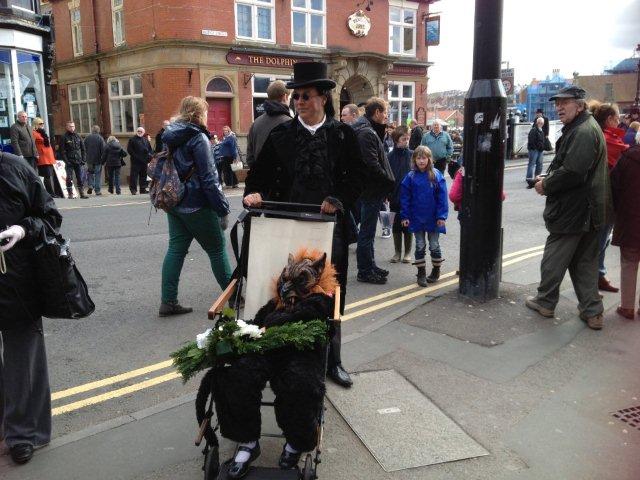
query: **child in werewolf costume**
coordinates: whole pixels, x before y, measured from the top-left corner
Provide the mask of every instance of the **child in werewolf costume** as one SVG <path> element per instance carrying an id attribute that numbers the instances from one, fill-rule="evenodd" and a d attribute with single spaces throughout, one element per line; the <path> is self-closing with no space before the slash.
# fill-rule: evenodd
<path id="1" fill-rule="evenodd" d="M 228 478 L 241 478 L 248 472 L 250 463 L 260 455 L 259 439 L 261 428 L 260 404 L 264 387 L 268 380 L 276 398 L 274 403 L 276 419 L 287 441 L 279 461 L 279 466 L 284 469 L 296 468 L 302 452 L 313 450 L 317 444 L 318 416 L 325 391 L 324 380 L 324 347 L 319 345 L 313 350 L 301 351 L 291 348 L 285 348 L 263 354 L 249 354 L 231 362 L 230 366 L 219 369 L 213 380 L 213 394 L 222 436 L 239 443 L 235 456 L 228 470 Z M 253 323 L 265 328 L 282 325 L 291 322 L 307 321 L 330 318 L 334 302 L 332 296 L 337 285 L 336 274 L 325 253 L 303 249 L 294 256 L 290 254 L 287 265 L 274 283 L 274 297 L 258 311 Z"/>

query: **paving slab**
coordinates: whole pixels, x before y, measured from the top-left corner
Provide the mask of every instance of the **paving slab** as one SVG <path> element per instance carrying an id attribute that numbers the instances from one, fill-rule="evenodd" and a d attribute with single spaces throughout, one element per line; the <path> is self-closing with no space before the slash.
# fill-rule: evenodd
<path id="1" fill-rule="evenodd" d="M 490 454 L 484 448 L 468 435 L 415 387 L 394 370 L 359 373 L 353 376 L 354 387 L 350 389 L 328 386 L 328 397 L 334 406 L 370 451 L 386 472 L 394 471 L 483 456 Z"/>

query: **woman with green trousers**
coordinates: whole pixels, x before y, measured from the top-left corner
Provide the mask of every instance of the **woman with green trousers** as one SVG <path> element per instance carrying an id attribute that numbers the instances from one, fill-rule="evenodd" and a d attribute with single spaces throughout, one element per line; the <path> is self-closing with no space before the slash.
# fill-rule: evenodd
<path id="1" fill-rule="evenodd" d="M 166 128 L 162 136 L 163 143 L 167 145 L 172 155 L 175 167 L 180 178 L 187 178 L 184 196 L 179 204 L 168 212 L 169 244 L 162 268 L 162 295 L 159 316 L 168 316 L 193 312 L 191 308 L 180 305 L 177 299 L 180 274 L 186 254 L 194 238 L 208 254 L 213 273 L 221 289 L 225 289 L 231 278 L 232 273 L 225 247 L 224 231 L 227 227 L 227 217 L 229 213 L 229 205 L 222 191 L 210 145 L 210 135 L 206 128 L 208 105 L 203 98 L 188 96 L 182 100 L 178 118 Z"/>

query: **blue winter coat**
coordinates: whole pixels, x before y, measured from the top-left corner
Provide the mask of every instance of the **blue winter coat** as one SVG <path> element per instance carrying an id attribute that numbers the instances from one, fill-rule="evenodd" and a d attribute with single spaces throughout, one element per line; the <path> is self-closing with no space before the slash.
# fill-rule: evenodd
<path id="1" fill-rule="evenodd" d="M 234 160 L 237 156 L 237 152 L 238 148 L 237 145 L 237 141 L 235 135 L 229 134 L 220 142 L 220 155 L 223 157 L 230 157 Z"/>
<path id="2" fill-rule="evenodd" d="M 448 200 L 446 180 L 438 170 L 434 168 L 435 182 L 431 182 L 427 172 L 412 171 L 407 174 L 403 180 L 400 188 L 401 220 L 409 220 L 409 228 L 411 232 L 421 231 L 446 233 L 446 227 L 436 227 L 437 220 L 446 220 L 448 216 Z"/>
<path id="3" fill-rule="evenodd" d="M 195 165 L 195 170 L 185 185 L 185 194 L 178 207 L 189 209 L 208 207 L 212 209 L 221 217 L 226 216 L 229 212 L 229 204 L 222 191 L 214 161 L 208 133 L 206 128 L 195 124 L 182 122 L 174 122 L 168 126 L 162 136 L 162 140 L 168 147 L 173 154 L 174 164 L 179 176 L 185 179 Z"/>

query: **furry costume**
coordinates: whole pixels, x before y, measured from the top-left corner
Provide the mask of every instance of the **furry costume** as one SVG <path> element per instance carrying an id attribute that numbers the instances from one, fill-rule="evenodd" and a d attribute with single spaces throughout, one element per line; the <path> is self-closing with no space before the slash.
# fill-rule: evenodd
<path id="1" fill-rule="evenodd" d="M 298 451 L 311 451 L 317 443 L 318 418 L 325 390 L 324 383 L 324 346 L 317 346 L 314 350 L 300 351 L 293 349 L 283 349 L 262 355 L 246 355 L 232 362 L 230 366 L 220 368 L 214 376 L 212 386 L 221 433 L 224 437 L 237 442 L 249 442 L 259 439 L 261 427 L 260 403 L 265 385 L 268 380 L 276 397 L 274 404 L 276 419 L 288 443 Z M 290 255 L 288 263 L 274 284 L 274 297 L 258 311 L 253 323 L 266 328 L 291 322 L 306 321 L 329 318 L 332 314 L 333 300 L 331 296 L 337 285 L 334 268 L 326 260 L 326 255 L 317 251 L 302 249 L 294 256 Z"/>

